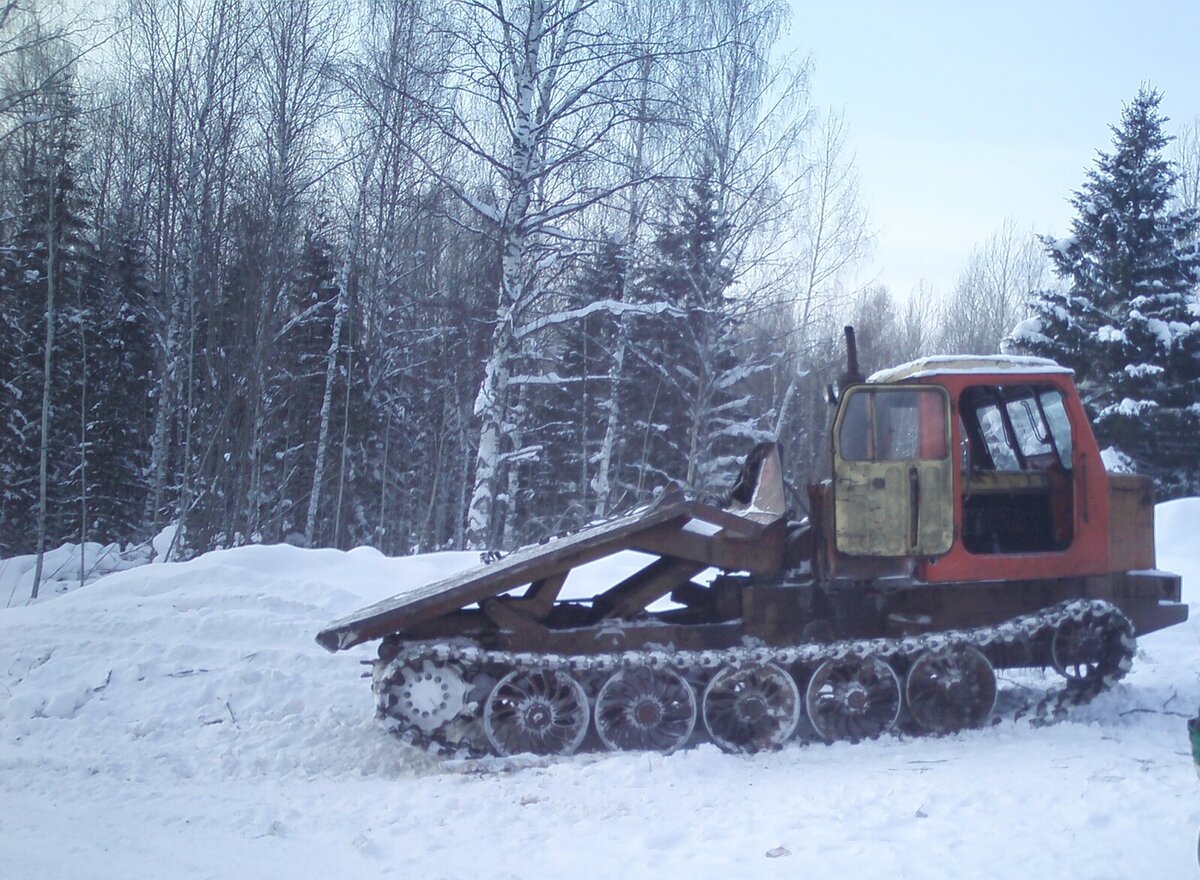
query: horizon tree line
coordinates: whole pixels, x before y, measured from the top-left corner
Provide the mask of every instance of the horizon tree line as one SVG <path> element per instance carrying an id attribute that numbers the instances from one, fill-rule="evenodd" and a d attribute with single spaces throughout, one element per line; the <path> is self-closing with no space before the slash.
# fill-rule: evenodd
<path id="1" fill-rule="evenodd" d="M 823 475 L 828 415 L 822 391 L 841 365 L 840 324 L 858 323 L 865 362 L 881 365 L 936 352 L 994 352 L 1045 282 L 1054 253 L 1008 223 L 978 248 L 944 303 L 918 292 L 903 302 L 881 285 L 855 291 L 847 281 L 871 242 L 842 120 L 810 105 L 808 63 L 776 57 L 787 6 L 774 0 L 651 3 L 644 0 L 467 0 L 446 6 L 418 0 L 165 0 L 150 5 L 129 0 L 96 26 L 54 26 L 18 2 L 0 8 L 0 498 L 0 556 L 40 551 L 61 541 L 141 541 L 176 523 L 176 556 L 260 540 L 345 548 L 366 543 L 393 554 L 453 547 L 514 547 L 644 501 L 673 479 L 697 495 L 721 496 L 754 441 L 783 438 L 788 482 L 799 488 Z M 1185 128 L 1170 184 L 1172 203 L 1195 206 L 1194 131 Z"/>

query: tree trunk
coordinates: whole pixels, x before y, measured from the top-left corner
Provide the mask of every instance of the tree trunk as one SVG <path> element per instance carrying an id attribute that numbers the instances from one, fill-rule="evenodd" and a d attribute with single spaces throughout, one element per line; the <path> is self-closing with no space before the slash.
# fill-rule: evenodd
<path id="1" fill-rule="evenodd" d="M 78 330 L 80 346 L 80 426 L 79 450 L 80 462 L 79 468 L 80 474 L 79 579 L 80 588 L 84 585 L 86 573 L 85 547 L 88 537 L 88 485 L 87 481 L 88 405 L 87 394 L 88 362 L 83 295 L 83 285 L 80 286 Z"/>
<path id="2" fill-rule="evenodd" d="M 315 463 L 304 534 L 306 547 L 314 546 L 316 521 L 320 504 L 328 445 L 330 418 L 333 390 L 337 372 L 337 361 L 342 325 L 347 307 L 345 283 L 342 284 L 337 297 L 329 347 L 327 352 L 325 381 L 321 409 Z M 343 283 L 348 273 L 343 272 Z"/>
<path id="3" fill-rule="evenodd" d="M 500 461 L 500 443 L 506 409 L 509 372 L 509 338 L 512 332 L 507 319 L 508 307 L 501 306 L 493 336 L 492 354 L 489 358 L 474 409 L 475 415 L 482 420 L 476 458 L 474 486 L 467 515 L 466 545 L 471 549 L 486 549 L 492 538 L 495 493 Z"/>
<path id="4" fill-rule="evenodd" d="M 360 176 L 359 203 L 356 207 L 341 270 L 330 344 L 327 354 L 325 380 L 313 480 L 305 529 L 305 546 L 313 547 L 316 517 L 319 511 L 327 452 L 332 395 L 337 369 L 337 356 L 343 322 L 348 308 L 347 293 L 352 279 L 353 267 L 360 245 L 365 218 L 365 199 L 369 182 L 374 173 L 382 145 L 381 140 L 377 138 L 373 141 L 370 155 Z M 350 377 L 347 373 L 346 389 L 348 406 Z M 391 106 L 391 91 L 386 93 L 387 106 Z M 386 458 L 385 454 L 383 483 L 386 482 Z M 383 504 L 381 499 L 381 525 Z"/>
<path id="5" fill-rule="evenodd" d="M 624 368 L 624 363 L 628 341 L 628 319 L 623 314 L 618 320 L 618 341 L 609 372 L 609 395 L 607 421 L 604 437 L 602 441 L 596 475 L 593 482 L 593 487 L 596 494 L 594 513 L 597 517 L 607 515 L 610 509 L 612 488 L 611 477 L 612 464 L 617 437 L 621 427 L 620 422 L 621 414 L 619 397 Z"/>
<path id="6" fill-rule="evenodd" d="M 352 328 L 347 351 L 347 379 L 343 413 L 338 490 L 335 511 L 333 544 L 338 547 L 340 539 L 348 454 L 350 400 L 351 396 L 349 392 L 350 380 L 353 370 L 354 342 Z"/>
<path id="7" fill-rule="evenodd" d="M 618 318 L 617 342 L 609 373 L 609 388 L 608 415 L 593 487 L 597 495 L 594 510 L 596 517 L 609 514 L 611 504 L 613 456 L 621 426 L 620 387 L 624 377 L 624 363 L 630 334 L 629 317 L 623 313 Z M 638 120 L 634 134 L 634 146 L 632 166 L 632 183 L 628 192 L 629 210 L 624 248 L 626 260 L 622 282 L 622 301 L 628 286 L 629 274 L 634 264 L 636 242 L 641 223 L 640 181 L 645 175 L 645 142 L 649 119 L 650 60 L 639 66 Z"/>
<path id="8" fill-rule="evenodd" d="M 49 196 L 46 229 L 47 255 L 47 296 L 46 301 L 43 370 L 43 386 L 40 431 L 39 470 L 39 488 L 37 522 L 37 544 L 35 570 L 30 600 L 38 598 L 43 571 L 46 542 L 49 430 L 52 384 L 53 352 L 55 341 L 55 287 L 57 267 L 57 235 L 55 209 L 57 186 L 52 172 L 48 188 Z"/>
<path id="9" fill-rule="evenodd" d="M 786 427 L 791 414 L 791 409 L 801 380 L 808 372 L 804 372 L 792 377 L 782 399 L 773 432 L 777 441 Z"/>
<path id="10" fill-rule="evenodd" d="M 375 547 L 387 555 L 388 549 L 386 541 L 388 537 L 387 522 L 387 495 L 390 453 L 390 440 L 392 420 L 392 411 L 391 406 L 385 404 L 387 411 L 383 440 L 382 457 L 380 464 L 379 497 L 379 505 L 378 524 L 376 528 L 377 541 Z"/>

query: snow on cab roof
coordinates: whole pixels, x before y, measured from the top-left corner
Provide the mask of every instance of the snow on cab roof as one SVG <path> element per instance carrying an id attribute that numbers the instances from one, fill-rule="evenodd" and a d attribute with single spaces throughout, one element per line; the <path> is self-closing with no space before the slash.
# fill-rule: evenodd
<path id="1" fill-rule="evenodd" d="M 925 357 L 902 365 L 877 371 L 866 380 L 871 383 L 890 383 L 936 375 L 981 373 L 1072 374 L 1072 370 L 1046 358 L 1023 356 L 989 355 L 985 356 L 971 355 Z"/>

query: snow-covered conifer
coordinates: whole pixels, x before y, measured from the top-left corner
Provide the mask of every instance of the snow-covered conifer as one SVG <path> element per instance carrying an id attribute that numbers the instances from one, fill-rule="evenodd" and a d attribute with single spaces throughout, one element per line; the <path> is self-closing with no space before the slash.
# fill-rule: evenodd
<path id="1" fill-rule="evenodd" d="M 740 323 L 737 301 L 730 294 L 735 277 L 724 249 L 732 228 L 720 208 L 709 165 L 705 164 L 685 195 L 674 202 L 661 220 L 649 264 L 639 286 L 642 298 L 668 302 L 683 314 L 664 314 L 638 330 L 634 346 L 641 380 L 633 383 L 630 412 L 638 412 L 644 447 L 642 468 L 663 469 L 645 488 L 661 485 L 665 480 L 684 477 L 689 488 L 701 495 L 719 492 L 754 439 L 758 439 L 750 400 L 744 394 L 744 380 L 762 367 L 743 360 L 737 331 Z"/>
<path id="2" fill-rule="evenodd" d="M 1113 127 L 1113 150 L 1101 154 L 1072 202 L 1077 212 L 1068 239 L 1043 239 L 1064 289 L 1039 293 L 1032 302 L 1034 316 L 1016 325 L 1007 342 L 1072 367 L 1094 412 L 1102 445 L 1113 445 L 1156 478 L 1161 492 L 1172 494 L 1197 490 L 1200 473 L 1194 442 L 1200 427 L 1200 255 L 1196 243 L 1200 214 L 1171 200 L 1176 173 L 1163 151 L 1171 138 L 1162 131 L 1167 120 L 1160 112 L 1161 93 L 1144 87 L 1124 110 L 1120 124 Z"/>

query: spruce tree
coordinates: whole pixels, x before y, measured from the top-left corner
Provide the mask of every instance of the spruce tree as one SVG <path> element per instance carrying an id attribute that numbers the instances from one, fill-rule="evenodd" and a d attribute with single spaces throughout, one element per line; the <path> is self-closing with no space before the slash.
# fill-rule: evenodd
<path id="1" fill-rule="evenodd" d="M 1196 243 L 1200 214 L 1172 203 L 1171 192 L 1177 173 L 1162 152 L 1171 139 L 1162 129 L 1167 120 L 1160 112 L 1161 93 L 1144 87 L 1124 109 L 1120 124 L 1113 127 L 1113 150 L 1102 154 L 1071 201 L 1077 212 L 1070 237 L 1062 240 L 1042 239 L 1064 289 L 1039 293 L 1031 303 L 1035 316 L 1017 325 L 1008 342 L 1071 367 L 1091 409 L 1100 442 L 1127 456 L 1144 472 L 1154 476 L 1162 494 L 1169 496 L 1200 490 L 1200 465 L 1194 451 L 1200 424 L 1200 255 Z"/>
<path id="2" fill-rule="evenodd" d="M 88 445 L 95 500 L 93 525 L 105 540 L 129 540 L 143 531 L 142 514 L 146 500 L 150 434 L 153 428 L 152 393 L 155 354 L 153 300 L 145 257 L 145 243 L 118 229 L 99 249 L 99 275 L 87 350 L 89 432 L 94 439 Z"/>
<path id="3" fill-rule="evenodd" d="M 0 477 L 7 481 L 0 519 L 0 552 L 30 552 L 39 544 L 47 548 L 88 535 L 88 497 L 92 489 L 88 460 L 95 438 L 89 434 L 87 346 L 97 337 L 94 322 L 98 274 L 95 247 L 86 233 L 90 204 L 74 166 L 79 156 L 78 103 L 70 70 L 47 86 L 40 98 L 43 113 L 20 134 L 19 194 L 11 216 L 11 238 L 0 244 L 4 257 L 0 278 L 4 317 L 0 338 L 0 401 L 11 407 L 0 422 Z M 45 462 L 45 500 L 41 499 L 43 443 Z"/>
<path id="4" fill-rule="evenodd" d="M 659 224 L 651 259 L 638 288 L 646 301 L 665 301 L 676 307 L 683 316 L 667 314 L 640 323 L 635 340 L 636 368 L 642 375 L 632 383 L 631 412 L 641 412 L 639 428 L 643 433 L 643 465 L 659 477 L 645 489 L 671 479 L 683 479 L 698 496 L 715 495 L 727 488 L 741 456 L 758 436 L 743 381 L 763 367 L 745 362 L 739 343 L 739 304 L 732 294 L 734 274 L 725 252 L 731 232 L 729 221 L 723 214 L 710 171 L 706 166 Z"/>
<path id="5" fill-rule="evenodd" d="M 528 485 L 537 486 L 534 508 L 523 512 L 522 524 L 531 527 L 531 534 L 521 535 L 518 540 L 530 540 L 584 525 L 593 515 L 593 483 L 606 427 L 609 397 L 619 391 L 610 380 L 620 318 L 601 309 L 575 321 L 564 323 L 545 344 L 547 363 L 543 370 L 557 375 L 561 381 L 539 387 L 530 402 L 530 422 L 538 444 L 544 446 L 539 460 L 530 467 Z M 565 283 L 565 306 L 582 309 L 591 303 L 622 300 L 628 272 L 625 250 L 612 236 L 602 235 Z"/>
<path id="6" fill-rule="evenodd" d="M 0 557 L 29 552 L 32 548 L 38 494 L 39 390 L 42 377 L 40 359 L 41 316 L 44 302 L 33 282 L 40 279 L 39 253 L 32 235 L 32 223 L 21 212 L 14 232 L 7 235 L 0 247 L 0 372 Z"/>
<path id="7" fill-rule="evenodd" d="M 288 286 L 286 293 L 286 321 L 278 343 L 272 378 L 272 396 L 277 402 L 277 425 L 266 460 L 267 486 L 278 495 L 273 506 L 274 518 L 268 530 L 273 539 L 298 541 L 304 530 L 312 483 L 328 352 L 338 291 L 336 255 L 326 228 L 306 229 L 304 247 L 296 277 Z"/>

